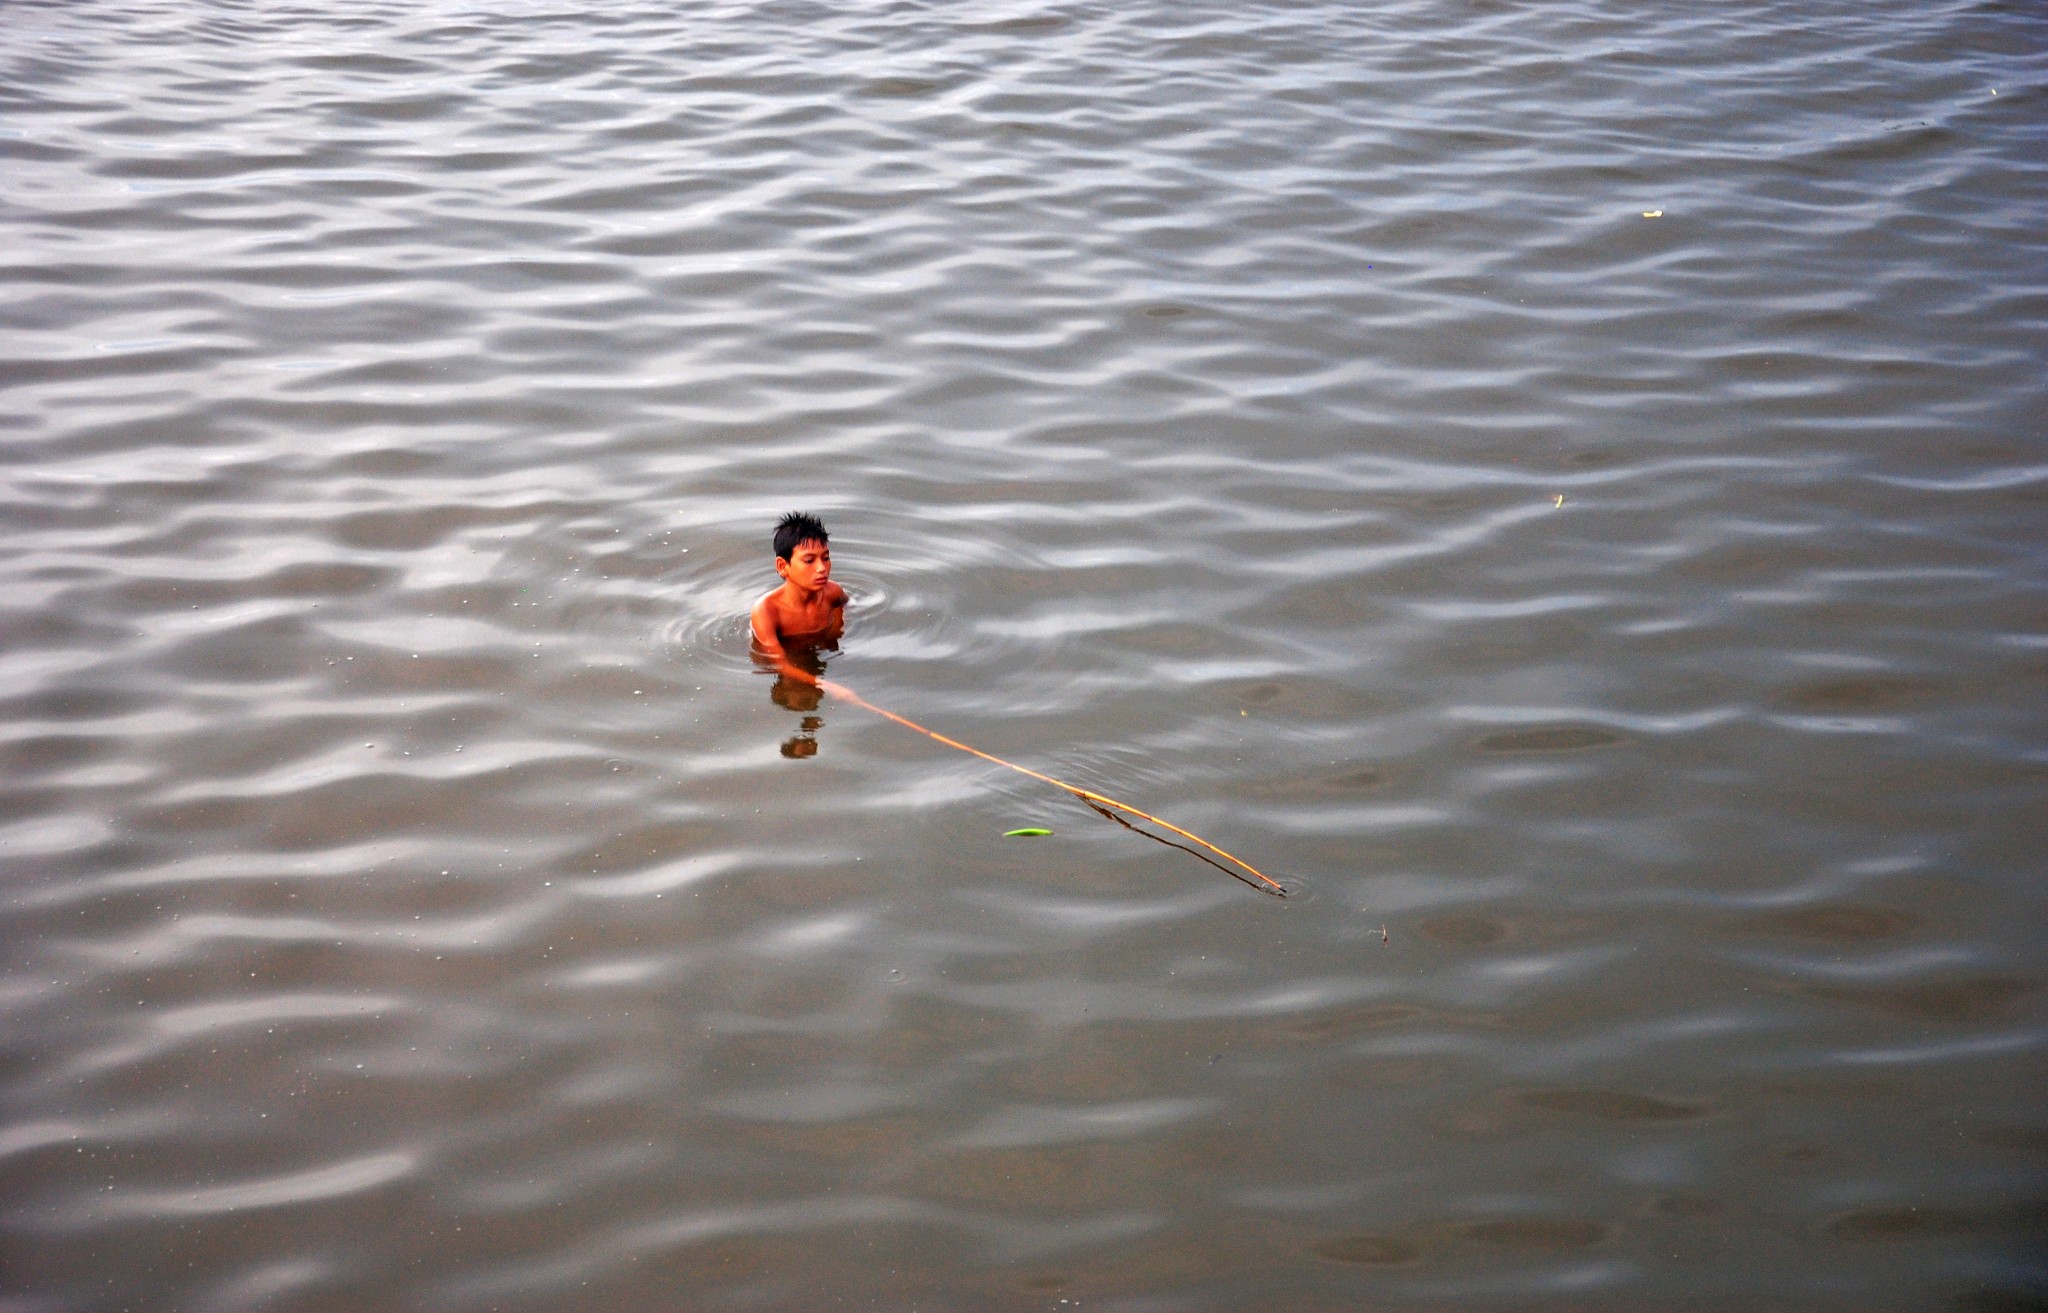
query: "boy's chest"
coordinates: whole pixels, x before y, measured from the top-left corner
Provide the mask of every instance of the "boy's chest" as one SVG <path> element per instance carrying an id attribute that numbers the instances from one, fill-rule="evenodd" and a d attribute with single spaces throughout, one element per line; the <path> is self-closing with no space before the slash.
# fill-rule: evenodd
<path id="1" fill-rule="evenodd" d="M 786 604 L 781 610 L 781 626 L 786 632 L 807 634 L 827 629 L 841 614 L 840 608 L 822 596 L 808 604 L 800 603 Z"/>

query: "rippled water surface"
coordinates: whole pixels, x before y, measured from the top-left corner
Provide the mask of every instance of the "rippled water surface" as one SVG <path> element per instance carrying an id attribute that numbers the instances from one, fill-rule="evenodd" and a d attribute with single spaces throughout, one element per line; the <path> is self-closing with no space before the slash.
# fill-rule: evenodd
<path id="1" fill-rule="evenodd" d="M 2043 873 L 2048 846 L 2047 27 L 2032 4 L 1386 0 L 607 5 L 69 0 L 0 6 L 0 1047 L 0 1309 L 51 1310 L 587 1310 L 2032 1309 L 2048 1306 Z M 771 582 L 768 530 L 791 507 L 823 514 L 853 606 L 832 678 L 943 733 L 1159 813 L 1277 875 L 1284 901 L 1107 822 L 1061 792 L 764 676 L 748 658 L 744 610 Z"/>

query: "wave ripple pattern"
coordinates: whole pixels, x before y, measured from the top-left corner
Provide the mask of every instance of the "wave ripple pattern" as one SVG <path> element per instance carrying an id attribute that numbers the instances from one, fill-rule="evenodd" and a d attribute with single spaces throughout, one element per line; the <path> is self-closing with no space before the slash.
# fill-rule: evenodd
<path id="1" fill-rule="evenodd" d="M 600 4 L 16 0 L 0 30 L 0 1305 L 11 1311 L 890 1309 L 948 1310 L 1731 1309 L 2008 1311 L 2048 1307 L 2043 878 L 2048 757 L 2043 340 L 2048 323 L 2048 29 L 2029 5 L 1435 0 Z M 762 675 L 748 659 L 744 610 L 770 583 L 768 527 L 793 507 L 823 514 L 853 603 L 832 677 L 936 729 L 1171 817 L 1284 878 L 1293 896 L 1271 901 L 1038 785 Z"/>

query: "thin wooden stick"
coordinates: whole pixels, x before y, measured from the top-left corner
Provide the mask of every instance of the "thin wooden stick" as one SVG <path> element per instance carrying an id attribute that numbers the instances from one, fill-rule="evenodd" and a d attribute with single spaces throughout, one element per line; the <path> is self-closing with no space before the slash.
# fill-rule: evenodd
<path id="1" fill-rule="evenodd" d="M 1250 864 L 1193 833 L 1133 806 L 1006 760 L 939 733 L 868 701 L 843 684 L 811 674 L 786 663 L 782 669 L 827 692 L 945 745 L 1049 784 L 1073 794 L 1087 802 L 1112 808 L 1146 820 L 1184 837 L 1221 856 L 1256 877 L 1265 887 L 1262 891 L 1285 898 L 1285 888 Z"/>
<path id="2" fill-rule="evenodd" d="M 1191 847 L 1137 826 L 1123 816 L 1084 798 L 1083 804 L 1095 813 L 1144 838 L 1188 854 L 1257 892 L 1268 894 L 1273 892 L 1240 872 Z M 1286 897 L 1284 891 L 1274 896 Z"/>

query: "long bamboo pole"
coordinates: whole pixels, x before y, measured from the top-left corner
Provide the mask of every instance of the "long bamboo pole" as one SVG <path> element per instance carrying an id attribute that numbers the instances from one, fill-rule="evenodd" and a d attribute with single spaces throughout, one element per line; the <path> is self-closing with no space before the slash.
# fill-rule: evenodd
<path id="1" fill-rule="evenodd" d="M 1265 887 L 1261 890 L 1282 898 L 1287 897 L 1285 888 L 1249 863 L 1189 831 L 1131 805 L 1006 760 L 939 733 L 866 700 L 842 683 L 814 675 L 790 664 L 783 664 L 783 673 L 792 674 L 824 691 L 947 746 L 1060 788 L 1090 803 L 1112 808 L 1143 819 L 1190 840 L 1215 853 L 1251 874 Z"/>

